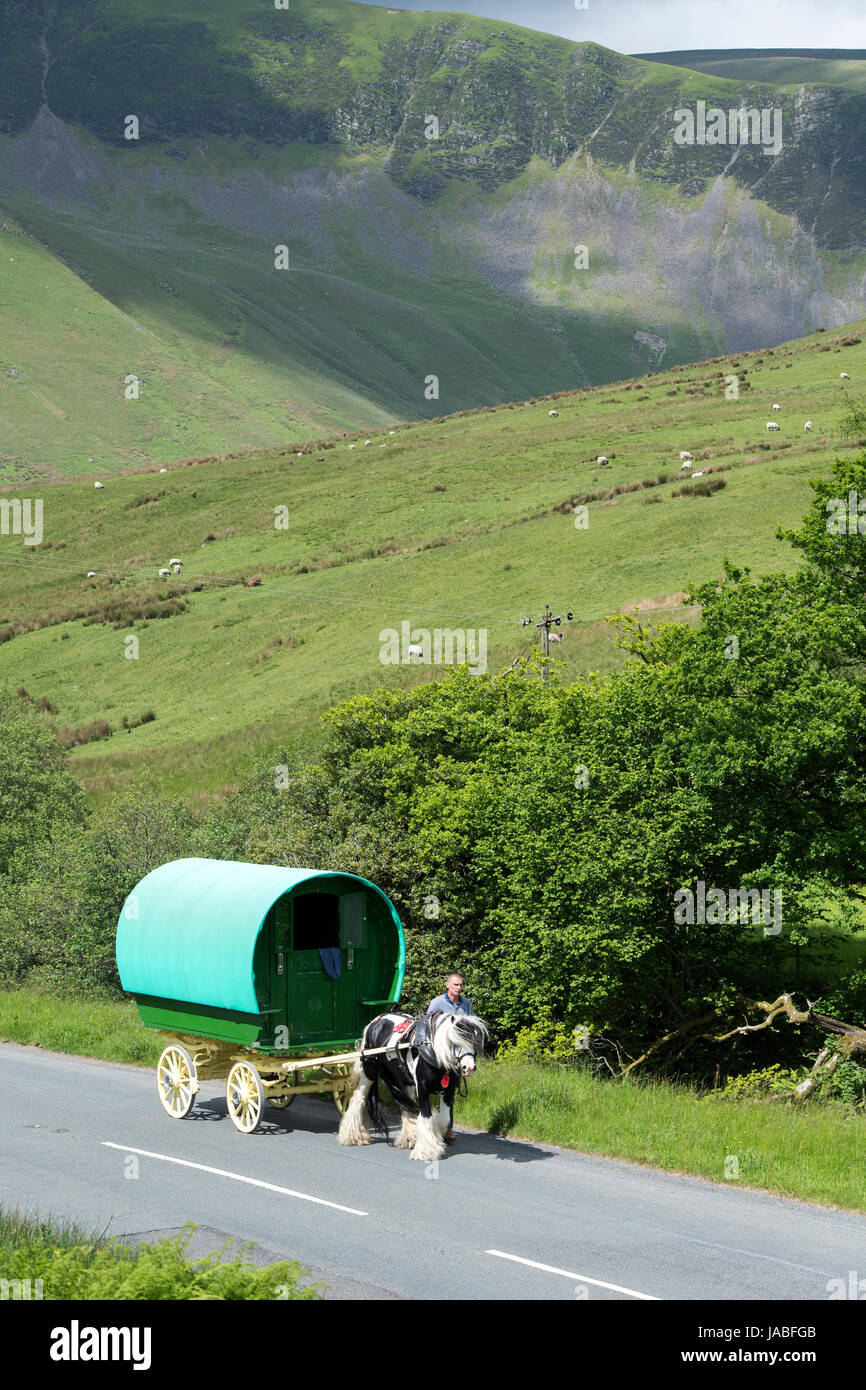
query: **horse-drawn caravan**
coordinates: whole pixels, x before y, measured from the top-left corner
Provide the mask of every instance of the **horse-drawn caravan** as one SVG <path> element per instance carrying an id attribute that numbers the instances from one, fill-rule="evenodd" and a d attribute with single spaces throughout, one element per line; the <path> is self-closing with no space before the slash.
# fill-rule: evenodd
<path id="1" fill-rule="evenodd" d="M 143 1024 L 160 1030 L 167 1043 L 157 1067 L 158 1094 L 165 1111 L 175 1119 L 189 1114 L 202 1080 L 226 1078 L 227 1110 L 238 1131 L 249 1134 L 259 1127 L 266 1102 L 281 1110 L 301 1093 L 330 1093 L 342 1115 L 358 1073 L 353 1074 L 366 1024 L 400 999 L 405 959 L 403 931 L 396 910 L 381 889 L 353 874 L 193 858 L 166 863 L 143 878 L 125 901 L 118 923 L 116 949 L 121 984 L 136 1000 Z"/>

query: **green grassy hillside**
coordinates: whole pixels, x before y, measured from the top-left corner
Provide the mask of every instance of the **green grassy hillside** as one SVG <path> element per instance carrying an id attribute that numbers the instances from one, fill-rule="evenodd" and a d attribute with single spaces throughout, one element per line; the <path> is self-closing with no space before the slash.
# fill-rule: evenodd
<path id="1" fill-rule="evenodd" d="M 355 424 L 360 417 L 383 423 L 391 416 L 325 372 L 295 359 L 290 386 L 265 346 L 269 326 L 265 284 L 260 285 L 258 342 L 252 326 L 252 287 L 249 283 L 243 340 L 236 327 L 242 316 L 232 315 L 229 290 L 218 287 L 225 337 L 220 343 L 211 287 L 199 286 L 199 304 L 189 292 L 177 308 L 171 293 L 162 291 L 166 305 L 156 314 L 145 303 L 147 291 L 165 271 L 145 247 L 133 257 L 113 254 L 106 240 L 102 246 L 100 287 L 93 287 L 7 217 L 0 224 L 4 322 L 18 326 L 0 343 L 0 414 L 4 420 L 0 477 L 23 478 L 88 471 L 91 456 L 100 467 L 181 457 L 195 450 L 224 448 L 226 437 L 250 447 L 272 443 L 290 434 Z M 69 228 L 64 240 L 68 253 L 87 254 L 79 236 Z M 128 378 L 139 378 L 139 399 L 126 399 Z"/>
<path id="2" fill-rule="evenodd" d="M 727 79 L 771 83 L 778 86 L 805 84 L 839 86 L 858 92 L 866 92 L 866 51 L 806 50 L 690 50 L 639 55 L 645 59 L 691 69 Z"/>
<path id="3" fill-rule="evenodd" d="M 826 471 L 838 449 L 838 424 L 845 398 L 866 376 L 861 322 L 838 334 L 820 333 L 766 352 L 678 369 L 608 387 L 303 446 L 198 460 L 114 476 L 42 485 L 44 540 L 28 548 L 20 535 L 0 535 L 0 680 L 53 702 L 57 728 L 73 731 L 102 718 L 114 729 L 109 738 L 74 748 L 73 761 L 85 783 L 97 795 L 152 767 L 189 795 L 204 794 L 236 780 L 252 756 L 272 747 L 288 757 L 317 739 L 320 712 L 338 699 L 379 684 L 436 678 L 441 667 L 381 664 L 380 632 L 388 628 L 486 630 L 490 670 L 511 662 L 538 637 L 520 621 L 549 603 L 577 615 L 558 652 L 566 679 L 617 660 L 605 616 L 618 607 L 641 603 L 649 616 L 695 617 L 679 609 L 684 585 L 717 574 L 723 556 L 758 569 L 793 565 L 793 551 L 773 538 L 777 524 L 794 524 L 809 503 L 808 478 Z M 680 449 L 694 453 L 694 470 L 725 486 L 709 496 L 680 496 Z M 184 560 L 182 575 L 160 582 L 156 571 L 175 555 Z M 576 528 L 572 504 L 586 500 L 589 528 Z M 738 376 L 740 399 L 725 399 L 725 378 Z M 16 485 L 0 498 L 33 497 L 35 488 Z M 138 658 L 127 657 L 130 636 L 138 637 Z"/>

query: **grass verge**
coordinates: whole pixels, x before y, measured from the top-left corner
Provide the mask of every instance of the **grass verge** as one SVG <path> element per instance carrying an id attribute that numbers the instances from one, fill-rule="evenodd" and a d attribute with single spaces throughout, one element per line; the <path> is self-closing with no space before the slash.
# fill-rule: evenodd
<path id="1" fill-rule="evenodd" d="M 155 1067 L 164 1045 L 156 1033 L 142 1027 L 134 1001 L 97 1000 L 81 997 L 60 998 L 30 990 L 0 990 L 0 1036 L 3 1040 L 37 1046 L 46 1050 L 99 1058 L 103 1060 Z"/>
<path id="2" fill-rule="evenodd" d="M 840 1106 L 828 1104 L 795 1110 L 782 1103 L 723 1099 L 670 1083 L 612 1083 L 598 1080 L 580 1071 L 522 1063 L 502 1063 L 482 1068 L 467 1097 L 458 1103 L 457 1120 L 490 1132 L 571 1147 L 580 1152 L 645 1164 L 662 1169 L 853 1210 L 866 1210 L 866 1177 L 861 1160 L 864 1130 L 862 1120 Z"/>

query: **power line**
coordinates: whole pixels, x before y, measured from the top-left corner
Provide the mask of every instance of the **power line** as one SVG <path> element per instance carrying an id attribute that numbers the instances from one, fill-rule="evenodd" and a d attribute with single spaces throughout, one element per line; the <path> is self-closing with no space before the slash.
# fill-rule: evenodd
<path id="1" fill-rule="evenodd" d="M 541 630 L 544 658 L 544 663 L 542 669 L 542 680 L 544 685 L 548 685 L 549 677 L 549 670 L 547 664 L 549 654 L 550 626 L 560 626 L 563 620 L 562 616 L 553 616 L 549 604 L 546 604 L 544 614 L 538 623 L 531 617 L 522 619 L 522 626 L 534 625 Z M 566 622 L 574 621 L 574 614 L 569 611 L 566 615 Z M 561 642 L 561 636 L 557 636 L 557 640 Z"/>

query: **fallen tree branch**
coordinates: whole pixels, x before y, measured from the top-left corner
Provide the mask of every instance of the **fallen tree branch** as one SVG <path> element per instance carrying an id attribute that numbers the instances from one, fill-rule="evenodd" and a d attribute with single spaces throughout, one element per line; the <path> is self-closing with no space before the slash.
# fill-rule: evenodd
<path id="1" fill-rule="evenodd" d="M 844 1022 L 817 1012 L 809 999 L 805 1010 L 796 1009 L 791 993 L 784 993 L 771 1003 L 739 996 L 736 1002 L 748 1010 L 763 1010 L 766 1016 L 761 1023 L 739 1025 L 721 1034 L 693 1032 L 716 1018 L 723 1018 L 732 1010 L 715 1009 L 666 1034 L 650 1046 L 647 1051 L 621 1071 L 620 1080 L 668 1043 L 689 1033 L 693 1034 L 677 1052 L 675 1057 L 700 1038 L 710 1041 L 721 1042 L 735 1036 L 758 1032 L 770 1026 L 783 1013 L 791 1024 L 812 1023 L 839 1036 L 839 1051 L 827 1046 L 820 1051 L 808 1076 L 790 1091 L 774 1098 L 801 1104 L 811 1096 L 823 1079 L 834 1074 L 844 1055 L 853 1056 L 866 1052 L 866 1028 Z"/>
<path id="2" fill-rule="evenodd" d="M 717 1008 L 677 1029 L 673 1030 L 659 1039 L 641 1056 L 633 1061 L 620 1073 L 623 1077 L 666 1043 L 679 1036 L 716 1018 L 724 1017 L 724 1011 Z"/>

